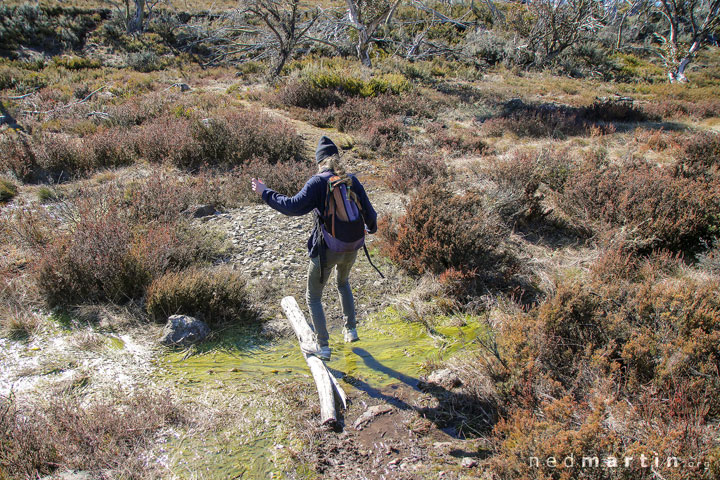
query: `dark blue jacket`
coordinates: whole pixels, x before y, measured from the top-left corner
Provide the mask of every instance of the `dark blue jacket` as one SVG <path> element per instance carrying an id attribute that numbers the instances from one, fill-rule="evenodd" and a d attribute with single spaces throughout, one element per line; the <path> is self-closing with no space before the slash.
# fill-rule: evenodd
<path id="1" fill-rule="evenodd" d="M 293 216 L 305 215 L 316 209 L 320 211 L 324 210 L 327 191 L 327 181 L 319 175 L 313 175 L 295 196 L 291 197 L 278 193 L 268 188 L 262 194 L 263 200 L 272 208 L 286 215 Z M 352 189 L 360 201 L 368 233 L 375 233 L 377 229 L 377 215 L 361 183 L 353 174 L 349 174 L 353 182 Z M 317 239 L 319 235 L 316 222 L 308 242 L 308 251 L 311 259 L 319 254 Z"/>

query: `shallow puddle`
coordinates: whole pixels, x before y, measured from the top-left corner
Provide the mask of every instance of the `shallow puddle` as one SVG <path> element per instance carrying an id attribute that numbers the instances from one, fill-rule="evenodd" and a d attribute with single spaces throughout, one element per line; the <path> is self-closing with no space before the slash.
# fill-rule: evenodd
<path id="1" fill-rule="evenodd" d="M 311 389 L 311 399 L 315 394 L 315 387 L 295 338 L 268 341 L 245 328 L 219 333 L 219 340 L 207 342 L 197 351 L 168 353 L 159 361 L 157 370 L 166 384 L 177 390 L 178 396 L 195 402 L 199 399 L 210 405 L 223 405 L 238 414 L 208 437 L 188 434 L 171 439 L 164 447 L 167 467 L 173 475 L 183 478 L 277 478 L 287 464 L 285 452 L 298 437 L 286 431 L 287 425 L 282 418 L 292 413 L 275 392 L 299 383 L 301 388 Z M 475 319 L 449 319 L 445 326 L 438 327 L 430 334 L 425 326 L 405 321 L 390 307 L 358 326 L 360 341 L 349 344 L 343 342 L 341 330 L 331 331 L 332 358 L 327 364 L 349 394 L 356 388 L 372 396 L 388 385 L 401 382 L 415 388 L 424 362 L 445 358 L 476 338 L 484 330 Z"/>

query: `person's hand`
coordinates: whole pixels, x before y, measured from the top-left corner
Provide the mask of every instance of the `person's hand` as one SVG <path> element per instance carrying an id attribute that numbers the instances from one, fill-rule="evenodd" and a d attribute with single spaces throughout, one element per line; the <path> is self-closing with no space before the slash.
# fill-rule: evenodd
<path id="1" fill-rule="evenodd" d="M 252 186 L 252 190 L 260 196 L 262 196 L 263 193 L 266 188 L 266 187 L 262 180 L 254 178 L 252 178 L 251 182 Z"/>

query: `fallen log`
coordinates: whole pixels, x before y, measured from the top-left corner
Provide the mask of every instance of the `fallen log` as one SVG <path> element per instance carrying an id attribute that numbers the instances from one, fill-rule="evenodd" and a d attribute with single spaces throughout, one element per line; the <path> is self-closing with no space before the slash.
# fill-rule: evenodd
<path id="1" fill-rule="evenodd" d="M 337 415 L 335 405 L 335 394 L 344 408 L 346 407 L 346 395 L 334 377 L 329 371 L 322 360 L 310 352 L 315 352 L 319 350 L 319 346 L 312 331 L 294 297 L 288 296 L 281 300 L 281 305 L 298 339 L 301 351 L 310 369 L 317 387 L 320 401 L 321 417 L 321 425 L 331 425 L 337 423 Z"/>

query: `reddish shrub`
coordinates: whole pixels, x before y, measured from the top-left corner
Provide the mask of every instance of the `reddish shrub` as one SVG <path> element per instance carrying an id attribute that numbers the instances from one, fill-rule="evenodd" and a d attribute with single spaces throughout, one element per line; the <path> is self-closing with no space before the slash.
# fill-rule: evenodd
<path id="1" fill-rule="evenodd" d="M 108 300 L 118 302 L 140 296 L 147 281 L 146 274 L 130 254 L 132 235 L 129 225 L 119 216 L 119 212 L 113 209 L 103 214 L 85 214 L 72 233 L 61 235 L 46 247 L 35 267 L 38 286 L 50 307 Z"/>
<path id="2" fill-rule="evenodd" d="M 216 118 L 194 121 L 182 118 L 160 118 L 141 126 L 136 141 L 136 147 L 142 156 L 152 162 L 168 162 L 185 169 L 197 169 L 204 166 L 218 167 L 228 169 L 241 165 L 253 158 L 260 158 L 271 163 L 288 160 L 299 160 L 305 151 L 302 140 L 289 124 L 274 119 L 263 113 L 242 111 L 227 113 Z"/>
<path id="3" fill-rule="evenodd" d="M 576 174 L 569 178 L 564 191 L 564 199 L 591 221 L 604 223 L 612 228 L 623 228 L 628 239 L 637 243 L 640 250 L 647 251 L 666 247 L 672 251 L 697 248 L 702 240 L 709 238 L 720 213 L 720 204 L 718 200 L 718 185 L 675 176 L 670 169 L 650 165 L 642 161 L 633 161 L 624 165 L 611 165 L 606 167 L 590 162 L 579 169 Z"/>
<path id="4" fill-rule="evenodd" d="M 487 145 L 476 132 L 462 131 L 458 132 L 447 129 L 444 125 L 437 123 L 431 123 L 426 130 L 428 135 L 430 135 L 434 144 L 438 147 L 444 149 L 449 155 L 474 154 L 484 153 L 487 149 Z"/>
<path id="5" fill-rule="evenodd" d="M 607 122 L 635 122 L 645 120 L 647 116 L 630 102 L 599 101 L 587 107 L 579 108 L 553 104 L 542 104 L 538 105 L 528 104 L 520 100 L 514 100 L 507 103 L 504 110 L 500 116 L 485 121 L 482 126 L 482 130 L 485 135 L 500 136 L 507 130 L 512 132 L 521 137 L 541 137 L 562 138 L 569 136 L 593 134 L 598 135 L 615 132 L 615 127 Z"/>
<path id="6" fill-rule="evenodd" d="M 128 395 L 116 390 L 90 402 L 81 395 L 51 395 L 44 401 L 20 402 L 13 397 L 0 397 L 0 458 L 2 462 L 2 472 L 12 478 L 37 478 L 55 472 L 60 465 L 68 469 L 95 471 L 111 464 L 115 473 L 123 472 L 119 476 L 133 476 L 153 468 L 136 458 L 139 451 L 152 445 L 156 434 L 172 425 L 179 425 L 188 421 L 187 412 L 182 408 L 168 394 L 139 389 Z"/>
<path id="7" fill-rule="evenodd" d="M 182 118 L 162 117 L 148 122 L 132 131 L 134 146 L 139 156 L 152 163 L 162 163 L 166 162 L 177 165 L 189 165 L 200 161 L 198 151 L 192 140 L 190 125 L 190 120 Z"/>
<path id="8" fill-rule="evenodd" d="M 113 128 L 100 130 L 82 140 L 87 148 L 92 152 L 93 157 L 92 161 L 94 169 L 119 167 L 132 164 L 135 160 L 135 153 L 132 147 L 131 138 L 127 130 L 123 129 Z"/>
<path id="9" fill-rule="evenodd" d="M 29 136 L 24 134 L 18 133 L 17 134 L 7 133 L 0 138 L 0 147 L 3 153 L 0 157 L 0 172 L 9 172 L 19 179 L 26 181 L 32 180 L 38 169 L 37 160 L 34 152 L 31 146 L 31 140 Z"/>
<path id="10" fill-rule="evenodd" d="M 652 117 L 659 118 L 681 118 L 688 117 L 698 119 L 720 117 L 720 101 L 712 99 L 694 102 L 690 101 L 671 99 L 666 99 L 659 101 L 650 101 L 644 106 L 644 110 Z"/>
<path id="11" fill-rule="evenodd" d="M 33 138 L 33 150 L 36 163 L 34 171 L 29 174 L 35 180 L 47 180 L 56 181 L 63 180 L 88 173 L 94 169 L 92 152 L 84 145 L 80 139 L 63 134 L 44 133 Z"/>
<path id="12" fill-rule="evenodd" d="M 386 220 L 379 226 L 383 249 L 389 257 L 412 273 L 421 274 L 425 272 L 440 273 L 451 268 L 467 271 L 475 269 L 492 280 L 507 279 L 515 266 L 513 258 L 499 248 L 505 232 L 498 219 L 485 209 L 479 196 L 472 192 L 458 197 L 439 185 L 421 187 L 411 199 L 404 216 L 396 220 Z"/>
<path id="13" fill-rule="evenodd" d="M 583 118 L 590 122 L 639 122 L 648 120 L 647 114 L 630 100 L 616 100 L 611 99 L 607 100 L 597 100 L 592 105 L 585 107 L 581 110 Z"/>
<path id="14" fill-rule="evenodd" d="M 402 122 L 393 118 L 381 120 L 371 123 L 367 126 L 366 136 L 368 142 L 371 147 L 385 154 L 395 154 L 400 151 L 404 143 L 410 139 L 407 129 Z"/>
<path id="15" fill-rule="evenodd" d="M 422 152 L 412 152 L 414 153 L 402 154 L 393 161 L 389 176 L 385 177 L 386 183 L 390 188 L 406 193 L 427 184 L 444 180 L 449 177 L 449 170 L 444 160 L 441 156 Z"/>
<path id="16" fill-rule="evenodd" d="M 693 136 L 688 139 L 684 145 L 684 155 L 677 161 L 675 175 L 689 178 L 720 182 L 720 135 L 712 133 L 702 133 Z"/>
<path id="17" fill-rule="evenodd" d="M 261 159 L 253 159 L 243 166 L 237 187 L 239 193 L 245 201 L 263 201 L 251 189 L 251 178 L 260 178 L 272 189 L 285 195 L 292 196 L 298 193 L 310 177 L 317 173 L 316 165 L 307 161 L 286 161 L 273 164 Z"/>

